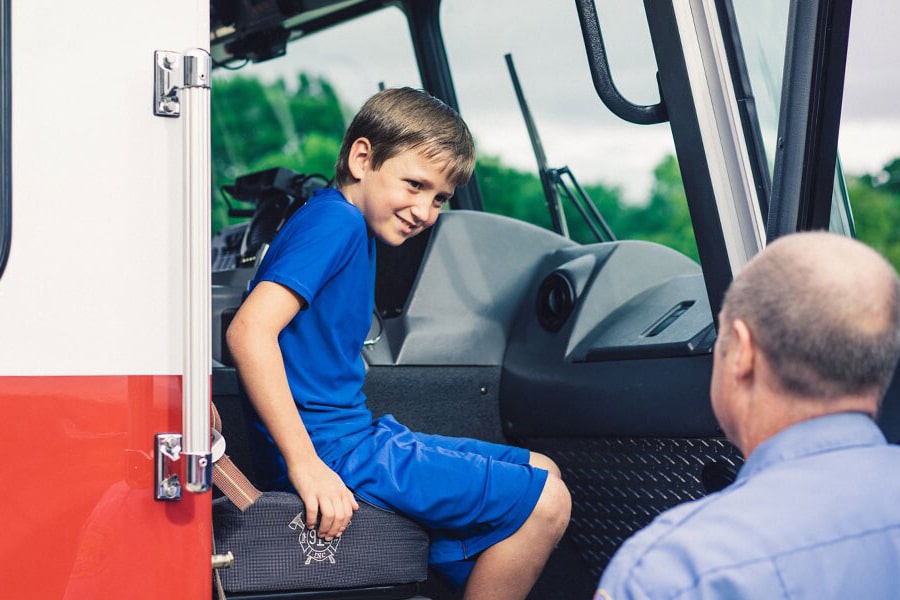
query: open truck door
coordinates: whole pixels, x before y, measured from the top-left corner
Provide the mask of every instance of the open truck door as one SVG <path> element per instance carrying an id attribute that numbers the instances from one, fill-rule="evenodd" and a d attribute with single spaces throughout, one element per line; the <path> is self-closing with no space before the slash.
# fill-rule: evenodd
<path id="1" fill-rule="evenodd" d="M 198 191 L 208 193 L 208 113 L 203 117 L 203 92 L 181 94 L 181 119 L 156 117 L 154 109 L 174 108 L 176 98 L 154 99 L 154 73 L 165 59 L 153 57 L 157 51 L 173 51 L 164 63 L 182 89 L 185 49 L 202 63 L 209 41 L 209 3 L 177 0 L 148 3 L 104 1 L 71 3 L 4 1 L 0 3 L 3 51 L 3 264 L 0 294 L 0 402 L 5 415 L 0 432 L 1 472 L 13 488 L 0 506 L 5 532 L 0 543 L 0 595 L 21 598 L 201 598 L 209 595 L 211 576 L 210 495 L 206 481 L 209 446 L 209 397 L 208 318 L 190 315 L 208 304 L 208 210 L 195 203 Z M 182 383 L 191 381 L 193 414 L 183 414 Z M 206 274 L 200 296 L 184 301 L 196 275 Z M 200 353 L 185 371 L 185 356 Z M 193 130 L 182 122 L 192 110 Z M 159 444 L 156 434 L 175 434 Z"/>

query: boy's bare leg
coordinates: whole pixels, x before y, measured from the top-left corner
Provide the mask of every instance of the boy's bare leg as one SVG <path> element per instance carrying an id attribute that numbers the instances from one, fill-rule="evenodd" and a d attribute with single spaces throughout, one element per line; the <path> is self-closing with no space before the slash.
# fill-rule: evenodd
<path id="1" fill-rule="evenodd" d="M 532 513 L 522 526 L 510 537 L 484 551 L 477 560 L 466 586 L 464 598 L 468 600 L 488 599 L 493 600 L 524 599 L 535 583 L 552 551 L 562 536 L 568 524 L 571 510 L 571 498 L 567 488 L 560 478 L 557 466 L 546 457 L 533 453 L 530 461 L 533 465 L 548 470 L 549 474 L 544 488 Z"/>
<path id="2" fill-rule="evenodd" d="M 552 475 L 557 477 L 561 477 L 561 473 L 557 465 L 548 457 L 540 453 L 530 452 L 529 460 L 529 464 L 536 467 L 546 470 Z"/>

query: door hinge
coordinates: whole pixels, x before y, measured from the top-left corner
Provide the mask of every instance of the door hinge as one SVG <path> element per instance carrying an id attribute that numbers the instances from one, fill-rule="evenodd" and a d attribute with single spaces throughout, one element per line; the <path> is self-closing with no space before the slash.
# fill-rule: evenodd
<path id="1" fill-rule="evenodd" d="M 182 487 L 179 475 L 175 471 L 175 463 L 180 459 L 182 448 L 182 435 L 175 433 L 161 433 L 155 435 L 155 444 L 154 448 L 155 460 L 155 499 L 161 501 L 176 501 L 181 499 Z"/>
<path id="2" fill-rule="evenodd" d="M 210 57 L 205 51 L 199 50 L 182 53 L 158 50 L 154 54 L 155 67 L 154 74 L 154 115 L 165 117 L 179 117 L 181 113 L 181 102 L 178 95 L 180 89 L 190 87 L 210 88 Z"/>

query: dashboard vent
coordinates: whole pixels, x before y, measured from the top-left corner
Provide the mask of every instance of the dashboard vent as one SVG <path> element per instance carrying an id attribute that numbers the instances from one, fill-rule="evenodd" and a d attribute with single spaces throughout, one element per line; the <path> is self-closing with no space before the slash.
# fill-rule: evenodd
<path id="1" fill-rule="evenodd" d="M 536 312 L 539 323 L 546 331 L 555 332 L 561 329 L 574 308 L 575 296 L 573 285 L 567 276 L 559 270 L 547 276 L 542 282 L 538 290 L 536 306 Z"/>

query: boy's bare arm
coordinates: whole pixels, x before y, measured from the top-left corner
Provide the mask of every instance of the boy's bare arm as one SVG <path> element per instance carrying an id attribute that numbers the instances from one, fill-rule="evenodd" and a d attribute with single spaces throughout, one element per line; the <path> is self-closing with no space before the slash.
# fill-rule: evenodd
<path id="1" fill-rule="evenodd" d="M 278 340 L 279 333 L 305 305 L 303 298 L 281 285 L 270 282 L 262 282 L 257 285 L 236 314 L 227 332 L 227 342 L 245 389 L 259 416 L 268 429 L 285 459 L 289 477 L 305 505 L 307 526 L 313 528 L 321 513 L 320 535 L 329 540 L 343 532 L 358 506 L 352 494 L 337 474 L 328 467 L 318 456 L 292 397 Z"/>

